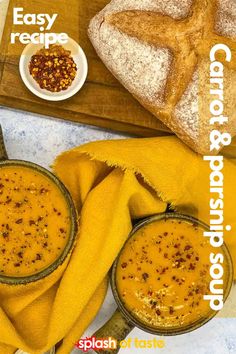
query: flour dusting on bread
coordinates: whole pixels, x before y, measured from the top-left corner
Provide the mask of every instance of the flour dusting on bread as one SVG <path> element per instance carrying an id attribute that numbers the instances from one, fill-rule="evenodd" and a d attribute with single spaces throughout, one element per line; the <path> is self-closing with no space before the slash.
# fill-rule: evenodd
<path id="1" fill-rule="evenodd" d="M 141 99 L 145 99 L 150 103 L 156 103 L 160 105 L 164 104 L 164 91 L 171 62 L 171 54 L 167 48 L 155 48 L 154 46 L 150 46 L 122 33 L 110 25 L 104 22 L 100 27 L 99 38 L 100 44 L 99 49 L 101 58 L 106 62 L 108 67 L 119 79 L 126 88 L 133 94 L 137 96 Z"/>
<path id="2" fill-rule="evenodd" d="M 178 123 L 180 130 L 187 131 L 190 138 L 194 140 L 198 139 L 199 130 L 198 129 L 199 114 L 198 109 L 198 74 L 195 70 L 192 80 L 186 90 L 178 104 L 176 105 L 174 113 L 176 120 Z"/>
<path id="3" fill-rule="evenodd" d="M 219 34 L 224 35 L 230 38 L 236 38 L 236 0 L 218 0 L 219 2 L 219 6 L 216 19 L 217 19 L 216 24 L 216 30 Z"/>
<path id="4" fill-rule="evenodd" d="M 158 0 L 121 0 L 123 1 L 112 0 L 105 8 L 105 14 L 115 13 L 117 12 L 131 10 L 141 10 L 159 12 L 165 15 L 171 16 L 175 19 L 181 19 L 187 17 L 189 13 L 193 0 L 172 0 L 168 1 Z"/>

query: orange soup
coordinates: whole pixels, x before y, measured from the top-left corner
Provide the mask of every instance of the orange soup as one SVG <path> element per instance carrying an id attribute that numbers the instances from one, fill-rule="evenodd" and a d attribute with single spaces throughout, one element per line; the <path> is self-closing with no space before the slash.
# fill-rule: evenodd
<path id="1" fill-rule="evenodd" d="M 209 293 L 209 286 L 211 279 L 209 272 L 210 267 L 209 254 L 215 251 L 203 234 L 203 229 L 198 225 L 179 219 L 164 219 L 153 222 L 139 229 L 127 242 L 119 258 L 116 273 L 116 282 L 119 295 L 126 309 L 137 319 L 144 324 L 154 328 L 174 328 L 191 324 L 212 314 L 208 301 L 203 300 L 203 296 Z"/>
<path id="2" fill-rule="evenodd" d="M 46 268 L 57 260 L 63 251 L 68 240 L 71 224 L 70 212 L 65 198 L 62 192 L 52 180 L 44 174 L 34 169 L 28 167 L 16 166 L 4 166 L 0 168 L 0 270 L 0 275 L 22 277 L 35 274 Z"/>

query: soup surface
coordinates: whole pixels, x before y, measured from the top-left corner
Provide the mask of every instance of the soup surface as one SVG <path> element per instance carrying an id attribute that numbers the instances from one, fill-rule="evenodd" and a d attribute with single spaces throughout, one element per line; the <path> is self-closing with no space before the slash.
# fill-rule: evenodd
<path id="1" fill-rule="evenodd" d="M 59 188 L 50 178 L 34 169 L 28 167 L 16 166 L 8 166 L 0 167 L 0 275 L 20 277 L 35 274 L 44 269 L 56 261 L 63 251 L 68 241 L 71 225 L 71 219 L 70 214 L 66 200 Z"/>
<path id="2" fill-rule="evenodd" d="M 166 327 L 173 328 L 191 324 L 200 319 L 212 314 L 208 301 L 203 300 L 203 295 L 209 294 L 209 286 L 211 279 L 209 272 L 210 264 L 209 256 L 211 252 L 217 252 L 203 235 L 203 229 L 197 225 L 180 219 L 164 219 L 148 224 L 141 228 L 129 239 L 120 255 L 116 272 L 116 280 L 118 293 L 126 309 L 130 311 L 133 316 L 143 323 L 154 328 Z"/>

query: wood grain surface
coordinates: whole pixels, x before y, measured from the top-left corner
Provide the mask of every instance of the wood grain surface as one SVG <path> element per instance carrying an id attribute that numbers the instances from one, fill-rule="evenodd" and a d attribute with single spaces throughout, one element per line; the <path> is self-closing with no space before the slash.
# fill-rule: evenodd
<path id="1" fill-rule="evenodd" d="M 54 3 L 47 0 L 11 0 L 9 7 L 5 26 L 0 51 L 0 104 L 14 108 L 51 116 L 124 132 L 140 136 L 151 136 L 164 135 L 169 133 L 168 129 L 150 113 L 143 108 L 132 96 L 127 90 L 125 90 L 106 68 L 96 54 L 88 38 L 87 33 L 88 24 L 91 18 L 107 4 L 109 0 L 70 0 L 70 2 L 63 0 L 58 0 Z M 13 7 L 24 7 L 24 13 L 58 13 L 58 18 L 53 28 L 53 32 L 65 32 L 82 46 L 88 58 L 89 66 L 89 73 L 86 83 L 81 91 L 76 95 L 70 99 L 62 102 L 50 102 L 42 100 L 30 93 L 21 80 L 18 67 L 19 63 L 19 59 L 24 46 L 19 43 L 14 45 L 10 44 L 10 32 L 38 32 L 38 28 L 31 26 L 14 26 L 12 17 Z"/>

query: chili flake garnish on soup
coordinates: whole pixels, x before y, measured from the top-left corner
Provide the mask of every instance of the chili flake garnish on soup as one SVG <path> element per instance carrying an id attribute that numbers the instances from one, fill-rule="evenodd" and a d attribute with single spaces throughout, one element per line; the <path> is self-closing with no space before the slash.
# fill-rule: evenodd
<path id="1" fill-rule="evenodd" d="M 34 169 L 26 167 L 13 165 L 0 167 L 0 275 L 22 277 L 35 274 L 49 266 L 57 260 L 62 253 L 68 241 L 71 225 L 71 221 L 70 214 L 66 200 L 62 192 L 52 180 L 44 174 Z"/>
<path id="2" fill-rule="evenodd" d="M 154 328 L 173 328 L 191 324 L 209 315 L 212 311 L 208 302 L 204 300 L 203 296 L 209 294 L 209 285 L 211 280 L 209 272 L 209 254 L 215 251 L 207 239 L 203 237 L 203 229 L 198 225 L 179 219 L 165 219 L 150 223 L 139 229 L 127 242 L 120 255 L 117 266 L 116 275 L 117 290 L 125 308 L 140 322 Z"/>
<path id="3" fill-rule="evenodd" d="M 29 70 L 31 75 L 34 79 L 39 85 L 41 89 L 45 89 L 51 92 L 59 92 L 68 89 L 72 84 L 76 76 L 78 68 L 71 55 L 71 51 L 65 49 L 60 45 L 52 45 L 47 49 L 43 48 L 33 55 L 29 64 Z"/>

